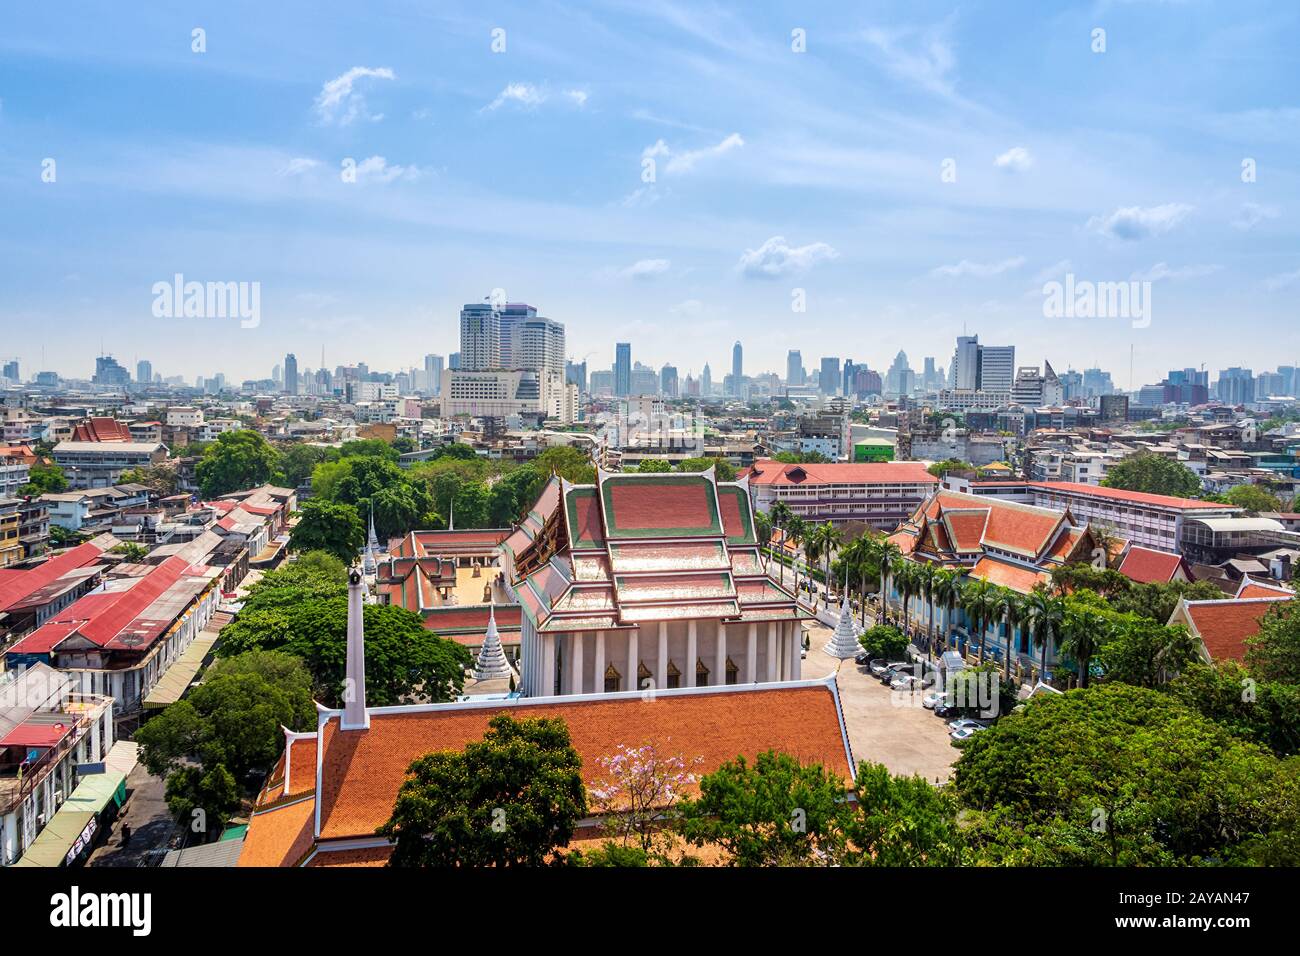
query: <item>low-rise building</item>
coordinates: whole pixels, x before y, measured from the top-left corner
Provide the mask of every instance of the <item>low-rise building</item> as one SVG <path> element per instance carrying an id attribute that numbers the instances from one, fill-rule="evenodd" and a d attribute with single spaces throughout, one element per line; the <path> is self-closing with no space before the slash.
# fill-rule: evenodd
<path id="1" fill-rule="evenodd" d="M 831 522 L 835 526 L 858 521 L 881 531 L 893 531 L 902 521 L 906 520 L 939 484 L 939 479 L 929 473 L 923 464 L 916 462 L 786 464 L 769 459 L 759 459 L 746 473 L 757 510 L 768 512 L 779 500 L 797 516 L 809 523 Z"/>
<path id="2" fill-rule="evenodd" d="M 144 468 L 161 463 L 167 456 L 167 447 L 159 442 L 107 441 L 62 441 L 53 450 L 54 461 L 63 469 L 71 489 L 105 488 L 118 483 L 123 472 L 130 469 Z"/>

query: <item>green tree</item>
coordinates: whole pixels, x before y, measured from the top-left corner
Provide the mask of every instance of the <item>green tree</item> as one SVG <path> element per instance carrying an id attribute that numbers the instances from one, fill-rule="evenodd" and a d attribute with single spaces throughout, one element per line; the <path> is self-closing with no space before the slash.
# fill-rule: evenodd
<path id="1" fill-rule="evenodd" d="M 204 496 L 210 498 L 260 486 L 269 482 L 277 466 L 277 453 L 260 433 L 250 429 L 222 432 L 215 442 L 208 446 L 195 467 L 195 474 Z"/>
<path id="2" fill-rule="evenodd" d="M 399 451 L 391 444 L 383 439 L 375 438 L 354 440 L 343 443 L 339 451 L 340 457 L 344 459 L 354 457 L 378 457 L 394 463 L 400 456 Z"/>
<path id="3" fill-rule="evenodd" d="M 582 451 L 572 446 L 558 445 L 547 449 L 540 453 L 534 463 L 542 474 L 548 477 L 553 473 L 575 484 L 588 484 L 596 482 L 595 468 L 590 458 Z"/>
<path id="4" fill-rule="evenodd" d="M 699 797 L 680 802 L 678 826 L 683 838 L 696 846 L 717 845 L 726 851 L 730 866 L 779 866 L 832 865 L 843 860 L 851 819 L 844 782 L 819 764 L 803 765 L 793 756 L 771 750 L 760 754 L 752 765 L 741 755 L 699 780 Z"/>
<path id="5" fill-rule="evenodd" d="M 727 459 L 719 458 L 702 457 L 686 459 L 678 463 L 675 470 L 679 472 L 702 472 L 707 470 L 711 467 L 715 469 L 715 477 L 717 481 L 730 482 L 735 480 L 737 475 L 736 468 Z"/>
<path id="6" fill-rule="evenodd" d="M 219 764 L 210 769 L 193 766 L 179 767 L 167 777 L 164 792 L 167 805 L 174 817 L 190 828 L 198 826 L 205 835 L 219 834 L 240 805 L 240 791 L 236 779 L 225 766 Z"/>
<path id="7" fill-rule="evenodd" d="M 1139 615 L 1115 613 L 1109 618 L 1110 622 L 1095 658 L 1108 681 L 1120 682 L 1146 688 L 1154 688 L 1162 685 L 1179 673 L 1198 656 L 1196 642 L 1183 625 L 1167 626 Z"/>
<path id="8" fill-rule="evenodd" d="M 293 443 L 278 446 L 279 457 L 278 472 L 275 478 L 276 484 L 291 488 L 296 488 L 312 475 L 313 471 L 317 465 L 335 458 L 338 454 L 336 449 L 323 446 L 301 443 Z"/>
<path id="9" fill-rule="evenodd" d="M 1241 664 L 1234 661 L 1225 661 L 1212 664 L 1192 663 L 1167 686 L 1168 693 L 1239 737 L 1268 748 L 1280 757 L 1300 753 L 1300 685 L 1255 681 Z"/>
<path id="10" fill-rule="evenodd" d="M 859 638 L 859 642 L 871 659 L 882 659 L 892 661 L 900 661 L 904 659 L 908 640 L 898 628 L 885 624 L 878 624 L 867 629 Z"/>
<path id="11" fill-rule="evenodd" d="M 395 605 L 364 605 L 367 704 L 371 706 L 389 706 L 413 699 L 437 702 L 452 700 L 462 692 L 465 670 L 472 662 L 472 654 L 460 644 L 436 636 L 417 614 Z M 302 658 L 311 673 L 316 693 L 324 704 L 337 705 L 343 700 L 346 659 L 346 596 L 272 606 L 246 605 L 237 619 L 226 626 L 218 654 L 226 657 L 257 649 L 284 651 Z"/>
<path id="12" fill-rule="evenodd" d="M 413 762 L 400 788 L 391 818 L 377 831 L 395 844 L 388 865 L 396 867 L 426 867 L 541 866 L 551 862 L 572 838 L 576 825 L 588 811 L 580 757 L 572 746 L 567 726 L 557 718 L 517 719 L 503 713 L 493 718 L 482 741 L 468 743 L 463 750 L 429 753 Z"/>
<path id="13" fill-rule="evenodd" d="M 44 494 L 59 493 L 66 491 L 68 483 L 62 468 L 55 464 L 46 464 L 38 463 L 30 467 L 28 483 L 18 489 L 19 496 L 39 496 Z"/>
<path id="14" fill-rule="evenodd" d="M 165 463 L 146 467 L 126 470 L 120 475 L 119 484 L 142 484 L 160 496 L 169 496 L 177 493 L 179 489 L 179 477 L 173 465 Z"/>
<path id="15" fill-rule="evenodd" d="M 1283 510 L 1282 501 L 1260 486 L 1251 484 L 1234 486 L 1221 496 L 1226 503 L 1242 508 L 1253 514 L 1261 512 L 1277 512 Z"/>
<path id="16" fill-rule="evenodd" d="M 323 550 L 346 562 L 352 562 L 366 541 L 365 529 L 356 508 L 350 505 L 312 499 L 305 502 L 299 510 L 297 523 L 291 528 L 289 548 L 296 551 Z"/>
<path id="17" fill-rule="evenodd" d="M 131 542 L 124 542 L 110 549 L 111 553 L 121 555 L 125 562 L 136 563 L 143 561 L 148 556 L 150 549 L 137 543 Z"/>
<path id="18" fill-rule="evenodd" d="M 856 811 L 848 828 L 848 835 L 855 850 L 855 862 L 859 865 L 890 867 L 939 866 L 958 866 L 962 864 L 964 840 L 957 822 L 958 803 L 950 790 L 936 788 L 921 776 L 894 776 L 884 765 L 864 762 L 859 765 L 855 787 Z"/>
<path id="19" fill-rule="evenodd" d="M 646 458 L 639 462 L 635 470 L 638 473 L 670 473 L 673 469 L 672 464 L 665 459 L 657 458 Z"/>
<path id="20" fill-rule="evenodd" d="M 1178 497 L 1191 498 L 1201 494 L 1201 483 L 1197 475 L 1178 461 L 1150 452 L 1140 452 L 1129 456 L 1112 466 L 1102 483 L 1103 487 Z"/>
<path id="21" fill-rule="evenodd" d="M 1294 685 L 1300 684 L 1300 600 L 1274 601 L 1260 621 L 1260 629 L 1255 635 L 1246 639 L 1245 662 L 1253 677 L 1262 681 L 1270 681 Z"/>
<path id="22" fill-rule="evenodd" d="M 1167 623 L 1181 600 L 1216 600 L 1224 598 L 1223 592 L 1209 581 L 1173 581 L 1165 583 L 1132 584 L 1128 587 L 1102 593 L 1112 610 L 1121 613 L 1134 613 L 1160 624 Z"/>

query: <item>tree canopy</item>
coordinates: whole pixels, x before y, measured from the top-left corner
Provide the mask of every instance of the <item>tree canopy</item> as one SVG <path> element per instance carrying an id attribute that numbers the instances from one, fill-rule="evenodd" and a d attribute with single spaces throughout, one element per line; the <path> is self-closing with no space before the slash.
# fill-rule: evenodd
<path id="1" fill-rule="evenodd" d="M 300 551 L 320 550 L 328 553 L 348 563 L 352 562 L 365 543 L 366 531 L 356 508 L 349 504 L 336 503 L 326 500 L 311 499 L 303 503 L 299 510 L 297 523 L 291 528 L 289 546 L 291 550 Z"/>
<path id="2" fill-rule="evenodd" d="M 207 446 L 195 467 L 195 475 L 204 496 L 210 498 L 269 483 L 276 467 L 278 455 L 261 434 L 251 429 L 240 429 L 221 433 L 214 442 Z"/>
<path id="3" fill-rule="evenodd" d="M 1101 483 L 1105 487 L 1145 493 L 1187 498 L 1196 497 L 1202 491 L 1200 480 L 1196 474 L 1177 461 L 1152 452 L 1140 452 L 1129 456 L 1113 465 Z"/>

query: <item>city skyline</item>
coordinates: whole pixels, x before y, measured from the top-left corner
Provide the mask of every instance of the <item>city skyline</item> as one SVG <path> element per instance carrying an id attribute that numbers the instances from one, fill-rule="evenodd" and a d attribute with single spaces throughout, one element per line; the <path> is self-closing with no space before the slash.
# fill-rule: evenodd
<path id="1" fill-rule="evenodd" d="M 397 370 L 454 350 L 461 307 L 499 288 L 567 326 L 570 358 L 602 369 L 619 341 L 631 342 L 635 360 L 698 375 L 704 362 L 725 370 L 734 340 L 745 342 L 747 369 L 781 372 L 792 348 L 813 368 L 820 356 L 848 357 L 881 372 L 899 350 L 946 365 L 958 334 L 1015 345 L 1020 362 L 1108 369 L 1120 388 L 1138 388 L 1181 366 L 1271 368 L 1296 361 L 1270 340 L 1290 330 L 1300 265 L 1294 214 L 1300 183 L 1287 161 L 1300 143 L 1298 115 L 1271 91 L 1288 88 L 1300 13 L 1277 2 L 1242 12 L 1198 4 L 1094 3 L 1046 13 L 1027 3 L 997 7 L 889 3 L 870 14 L 777 4 L 751 16 L 668 4 L 647 12 L 600 4 L 558 19 L 520 5 L 482 17 L 468 4 L 439 14 L 394 13 L 410 29 L 374 31 L 362 10 L 312 27 L 312 42 L 290 52 L 243 24 L 245 9 L 177 12 L 30 10 L 0 37 L 0 181 L 7 197 L 7 358 L 89 378 L 95 341 L 129 368 L 144 358 L 160 373 L 263 379 L 286 352 Z M 1045 319 L 1042 285 L 1073 273 L 1086 282 L 1151 282 L 1149 325 L 1118 319 Z M 203 283 L 260 283 L 260 318 L 251 328 L 234 319 L 154 316 L 152 287 L 179 275 Z M 307 7 L 277 10 L 277 26 L 301 31 Z M 1228 322 L 1256 332 L 1207 348 Z M 1093 52 L 1097 27 L 1107 30 L 1105 52 Z"/>

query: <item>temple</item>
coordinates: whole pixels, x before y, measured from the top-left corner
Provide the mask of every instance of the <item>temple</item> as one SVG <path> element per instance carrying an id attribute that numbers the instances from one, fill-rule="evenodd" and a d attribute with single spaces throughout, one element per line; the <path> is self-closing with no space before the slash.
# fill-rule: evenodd
<path id="1" fill-rule="evenodd" d="M 522 608 L 521 689 L 525 696 L 615 693 L 627 690 L 687 688 L 799 680 L 801 669 L 803 613 L 792 594 L 767 575 L 759 553 L 748 481 L 719 482 L 712 470 L 690 474 L 629 474 L 598 471 L 596 484 L 576 485 L 556 477 L 546 486 L 535 506 L 502 545 L 501 567 Z"/>

